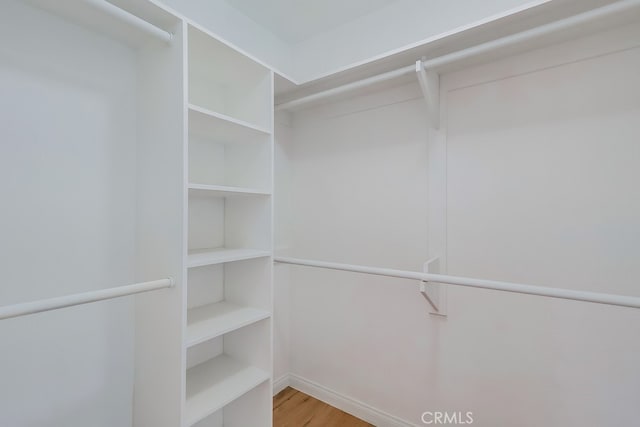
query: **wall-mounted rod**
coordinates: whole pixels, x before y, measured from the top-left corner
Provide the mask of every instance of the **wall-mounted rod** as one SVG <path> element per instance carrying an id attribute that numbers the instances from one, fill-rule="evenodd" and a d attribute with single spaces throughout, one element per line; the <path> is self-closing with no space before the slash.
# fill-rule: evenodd
<path id="1" fill-rule="evenodd" d="M 144 282 L 123 286 L 53 298 L 18 304 L 2 307 L 0 307 L 0 320 L 49 311 L 84 304 L 110 299 L 166 288 L 174 287 L 174 279 L 168 278 L 152 281 Z"/>
<path id="2" fill-rule="evenodd" d="M 280 104 L 275 106 L 275 110 L 286 110 L 294 108 L 316 101 L 332 97 L 336 95 L 353 91 L 383 82 L 395 79 L 407 75 L 415 73 L 415 65 L 412 65 L 405 67 L 347 84 L 334 88 Z"/>
<path id="3" fill-rule="evenodd" d="M 516 46 L 538 38 L 600 20 L 616 15 L 623 15 L 632 11 L 640 6 L 640 0 L 623 0 L 614 3 L 528 30 L 517 33 L 431 59 L 423 61 L 424 68 L 429 71 L 438 71 L 444 67 L 466 59 L 483 55 L 496 50 Z M 284 110 L 293 109 L 317 101 L 386 81 L 395 79 L 415 72 L 415 64 L 344 85 L 289 101 L 276 105 L 276 110 Z"/>
<path id="4" fill-rule="evenodd" d="M 640 0 L 624 0 L 618 2 L 582 13 L 521 32 L 487 42 L 455 52 L 424 61 L 424 68 L 438 70 L 444 67 L 469 58 L 481 56 L 496 50 L 512 47 L 537 39 L 541 37 L 601 20 L 613 15 L 622 15 L 631 11 L 640 6 Z"/>
<path id="5" fill-rule="evenodd" d="M 522 284 L 436 274 L 389 269 L 311 260 L 283 257 L 275 257 L 274 262 L 353 272 L 392 277 L 469 287 L 487 289 L 555 298 L 603 304 L 635 308 L 640 308 L 640 297 L 624 296 L 620 295 L 537 286 Z"/>
<path id="6" fill-rule="evenodd" d="M 150 35 L 166 43 L 170 43 L 172 41 L 173 35 L 169 32 L 157 27 L 141 18 L 105 0 L 82 0 L 87 4 L 105 14 L 111 16 L 138 28 Z"/>

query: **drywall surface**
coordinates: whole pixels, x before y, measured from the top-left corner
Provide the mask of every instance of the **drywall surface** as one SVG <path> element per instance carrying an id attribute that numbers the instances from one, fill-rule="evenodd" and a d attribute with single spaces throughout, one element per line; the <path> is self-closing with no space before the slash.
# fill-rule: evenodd
<path id="1" fill-rule="evenodd" d="M 293 256 L 413 270 L 420 269 L 427 256 L 427 221 L 425 215 L 427 204 L 426 136 L 425 109 L 416 94 L 417 86 L 413 85 L 388 93 L 296 116 L 293 128 L 293 145 L 290 151 Z M 430 348 L 429 332 L 433 327 L 425 302 L 417 291 L 417 283 L 376 277 L 288 266 L 290 283 L 291 372 L 340 393 L 363 401 L 378 408 L 392 409 L 396 414 L 406 414 L 419 405 L 412 390 L 420 390 L 427 379 L 422 364 Z"/>
<path id="2" fill-rule="evenodd" d="M 526 54 L 443 77 L 443 123 L 447 148 L 446 220 L 447 246 L 443 250 L 449 274 L 639 296 L 640 183 L 640 86 L 636 80 L 640 72 L 640 29 L 637 25 Z M 378 426 L 423 425 L 422 414 L 428 411 L 471 412 L 475 426 L 573 426 L 632 425 L 639 417 L 640 372 L 636 355 L 640 353 L 640 312 L 630 309 L 463 288 L 449 287 L 448 319 L 431 317 L 415 282 L 299 267 L 290 267 L 290 360 L 293 377 L 347 406 L 355 407 Z M 294 120 L 290 178 L 293 225 L 293 256 L 419 271 L 427 255 L 427 141 L 426 116 L 417 86 L 409 86 L 297 113 Z"/>
<path id="3" fill-rule="evenodd" d="M 0 289 L 0 304 L 5 305 L 82 292 L 131 283 L 134 276 L 136 121 L 136 57 L 133 51 L 87 30 L 75 27 L 18 2 L 4 2 L 0 18 L 0 34 L 7 42 L 0 46 L 0 194 L 2 202 L 0 217 L 0 263 L 3 279 Z M 0 425 L 20 427 L 99 427 L 130 426 L 133 383 L 133 314 L 131 301 L 124 299 L 0 321 Z"/>
<path id="4" fill-rule="evenodd" d="M 162 0 L 161 2 L 225 40 L 250 55 L 266 64 L 273 69 L 286 75 L 290 75 L 293 70 L 292 61 L 292 51 L 291 46 L 280 39 L 271 32 L 222 0 Z"/>
<path id="5" fill-rule="evenodd" d="M 638 296 L 640 221 L 640 170 L 637 166 L 640 155 L 640 87 L 636 77 L 640 71 L 640 33 L 636 27 L 552 49 L 453 76 L 443 84 L 448 88 L 447 203 L 448 270 L 452 274 Z M 636 310 L 488 292 L 452 289 L 449 326 L 453 329 L 464 318 L 468 328 L 448 335 L 447 363 L 455 368 L 445 373 L 441 384 L 449 384 L 445 400 L 464 402 L 484 425 L 555 426 L 591 426 L 636 424 L 640 414 L 636 397 L 640 391 L 640 374 L 634 354 L 640 352 L 640 310 Z"/>

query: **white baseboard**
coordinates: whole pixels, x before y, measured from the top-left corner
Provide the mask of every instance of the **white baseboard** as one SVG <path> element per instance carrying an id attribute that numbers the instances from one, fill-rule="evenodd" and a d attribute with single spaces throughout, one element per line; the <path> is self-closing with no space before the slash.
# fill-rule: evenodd
<path id="1" fill-rule="evenodd" d="M 274 380 L 273 385 L 273 394 L 274 396 L 287 387 L 290 386 L 290 376 L 289 374 L 285 374 Z"/>
<path id="2" fill-rule="evenodd" d="M 419 427 L 414 424 L 372 407 L 362 402 L 343 395 L 319 384 L 301 377 L 295 374 L 289 374 L 287 377 L 287 384 L 293 388 L 311 396 L 326 403 L 378 427 Z"/>

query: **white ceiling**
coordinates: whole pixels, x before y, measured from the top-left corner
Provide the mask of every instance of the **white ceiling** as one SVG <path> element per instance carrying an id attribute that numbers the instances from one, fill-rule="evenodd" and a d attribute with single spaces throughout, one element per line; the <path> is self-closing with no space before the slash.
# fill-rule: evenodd
<path id="1" fill-rule="evenodd" d="M 389 4 L 393 3 L 398 0 L 224 0 L 230 5 L 270 31 L 284 41 L 293 44 L 301 42 L 315 35 L 337 27 Z"/>

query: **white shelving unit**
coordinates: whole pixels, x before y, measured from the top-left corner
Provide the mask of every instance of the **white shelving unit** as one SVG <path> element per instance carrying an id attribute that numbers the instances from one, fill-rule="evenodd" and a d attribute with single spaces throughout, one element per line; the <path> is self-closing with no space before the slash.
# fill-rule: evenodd
<path id="1" fill-rule="evenodd" d="M 187 372 L 187 383 L 185 417 L 187 425 L 193 425 L 215 413 L 246 393 L 269 379 L 270 373 L 240 362 L 226 355 L 221 355 L 191 368 Z"/>
<path id="2" fill-rule="evenodd" d="M 212 37 L 205 31 L 190 25 L 189 34 L 189 104 L 198 107 L 199 113 L 224 120 L 227 116 L 231 118 L 228 122 L 246 127 L 251 130 L 261 129 L 263 133 L 270 133 L 272 128 L 272 76 L 269 70 Z"/>
<path id="3" fill-rule="evenodd" d="M 207 196 L 228 197 L 248 195 L 258 195 L 271 196 L 270 192 L 258 189 L 215 185 L 197 184 L 189 184 L 189 194 L 192 195 L 205 197 Z"/>
<path id="4" fill-rule="evenodd" d="M 237 141 L 241 141 L 250 137 L 269 135 L 270 131 L 266 129 L 238 119 L 197 106 L 193 104 L 189 104 L 189 124 L 192 134 L 204 135 L 205 136 L 215 134 L 218 138 L 226 140 L 230 142 Z"/>
<path id="5" fill-rule="evenodd" d="M 271 313 L 266 310 L 243 306 L 224 301 L 194 308 L 188 311 L 186 341 L 186 345 L 190 347 L 253 323 L 270 317 Z"/>
<path id="6" fill-rule="evenodd" d="M 272 106 L 264 101 L 271 98 L 271 72 L 210 38 L 195 28 L 190 31 L 189 55 L 189 91 L 190 103 L 188 107 L 189 135 L 189 180 L 194 188 L 208 185 L 213 186 L 229 187 L 228 192 L 271 194 L 272 168 Z M 228 64 L 230 72 L 222 72 L 221 63 Z"/>
<path id="7" fill-rule="evenodd" d="M 188 182 L 186 186 L 188 219 L 186 265 L 187 273 L 186 324 L 184 342 L 187 358 L 186 384 L 183 426 L 216 427 L 226 425 L 271 426 L 272 214 L 273 137 L 272 72 L 245 57 L 194 26 L 188 26 L 188 101 L 185 107 L 188 117 Z"/>
<path id="8" fill-rule="evenodd" d="M 215 338 L 204 339 L 201 343 L 189 346 L 187 350 L 186 396 L 183 426 L 196 426 L 247 425 L 271 425 L 270 402 L 271 398 L 270 335 L 271 326 L 268 317 L 263 320 L 251 322 L 247 324 L 237 322 L 229 323 L 226 331 L 217 330 L 221 333 Z M 228 410 L 227 406 L 253 391 L 253 396 L 247 399 L 255 402 L 240 411 Z M 258 388 L 266 383 L 267 387 Z M 215 326 L 208 332 L 214 332 Z"/>
<path id="9" fill-rule="evenodd" d="M 211 248 L 209 249 L 198 249 L 189 251 L 187 266 L 190 268 L 239 261 L 270 256 L 271 252 L 265 250 L 245 249 Z"/>
<path id="10" fill-rule="evenodd" d="M 270 146 L 271 134 L 251 127 L 240 125 L 234 120 L 225 120 L 218 116 L 203 116 L 199 113 L 189 110 L 189 130 L 190 134 L 189 153 L 189 180 L 192 185 L 208 185 L 226 187 L 231 187 L 264 193 L 269 193 L 273 190 L 270 185 L 271 169 L 271 153 Z"/>

